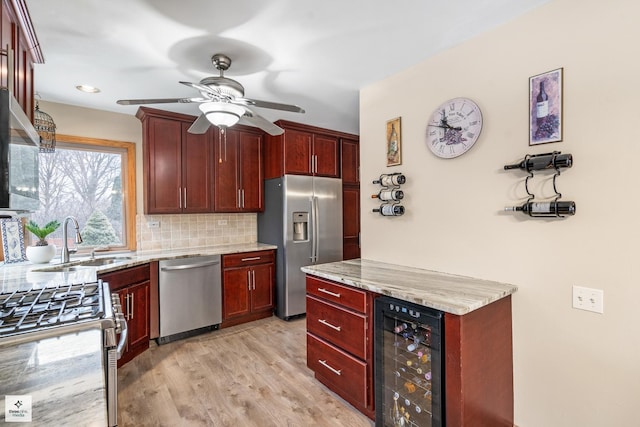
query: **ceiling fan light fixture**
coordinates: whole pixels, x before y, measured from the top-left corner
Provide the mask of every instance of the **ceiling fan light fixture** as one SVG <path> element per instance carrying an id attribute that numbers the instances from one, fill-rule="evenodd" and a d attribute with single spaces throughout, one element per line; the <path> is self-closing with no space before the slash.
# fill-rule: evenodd
<path id="1" fill-rule="evenodd" d="M 245 111 L 243 107 L 234 104 L 223 102 L 200 103 L 199 108 L 208 120 L 214 125 L 218 127 L 230 127 L 236 124 L 244 114 Z"/>

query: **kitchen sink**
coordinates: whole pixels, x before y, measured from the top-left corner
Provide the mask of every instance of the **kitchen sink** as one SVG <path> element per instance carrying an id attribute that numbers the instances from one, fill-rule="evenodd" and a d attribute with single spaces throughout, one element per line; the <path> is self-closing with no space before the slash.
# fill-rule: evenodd
<path id="1" fill-rule="evenodd" d="M 70 263 L 60 264 L 55 266 L 37 269 L 36 271 L 47 272 L 63 272 L 78 271 L 85 267 L 96 267 L 125 262 L 134 258 L 126 256 L 113 256 L 111 257 L 102 257 L 98 258 L 73 261 Z"/>
<path id="2" fill-rule="evenodd" d="M 132 257 L 102 257 L 93 259 L 85 260 L 78 263 L 75 265 L 86 266 L 100 266 L 123 262 L 127 261 L 132 259 Z"/>

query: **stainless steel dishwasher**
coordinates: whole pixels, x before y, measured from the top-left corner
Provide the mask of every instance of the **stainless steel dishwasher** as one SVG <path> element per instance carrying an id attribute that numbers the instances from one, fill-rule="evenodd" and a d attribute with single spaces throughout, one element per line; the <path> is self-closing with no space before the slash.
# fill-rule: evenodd
<path id="1" fill-rule="evenodd" d="M 220 255 L 191 257 L 159 261 L 159 324 L 160 330 L 158 343 L 162 344 L 218 328 L 222 320 L 221 281 L 221 274 Z"/>

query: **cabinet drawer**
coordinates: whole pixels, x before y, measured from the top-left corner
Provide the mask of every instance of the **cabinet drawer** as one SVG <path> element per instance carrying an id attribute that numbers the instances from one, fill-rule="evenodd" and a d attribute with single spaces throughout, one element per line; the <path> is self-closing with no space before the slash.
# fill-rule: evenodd
<path id="1" fill-rule="evenodd" d="M 103 274 L 99 274 L 99 278 L 108 283 L 111 291 L 115 291 L 123 287 L 149 280 L 150 278 L 150 271 L 149 264 L 145 264 L 145 265 L 129 268 L 122 270 Z"/>
<path id="2" fill-rule="evenodd" d="M 316 296 L 325 300 L 339 304 L 362 313 L 366 313 L 366 302 L 367 300 L 365 291 L 335 283 L 312 276 L 307 276 L 306 283 L 307 293 Z"/>
<path id="3" fill-rule="evenodd" d="M 247 265 L 251 265 L 269 263 L 273 263 L 275 258 L 273 250 L 248 252 L 223 256 L 223 268 L 235 267 L 239 267 Z"/>
<path id="4" fill-rule="evenodd" d="M 318 299 L 308 295 L 306 299 L 307 305 L 307 330 L 312 333 L 324 339 L 359 358 L 363 359 L 367 359 L 367 342 L 366 338 L 367 326 L 367 320 L 365 315 L 346 310 L 340 307 Z"/>
<path id="5" fill-rule="evenodd" d="M 367 393 L 366 380 L 367 364 L 340 350 L 307 332 L 307 366 L 315 372 L 317 378 L 335 392 L 351 403 L 365 407 L 367 406 Z"/>

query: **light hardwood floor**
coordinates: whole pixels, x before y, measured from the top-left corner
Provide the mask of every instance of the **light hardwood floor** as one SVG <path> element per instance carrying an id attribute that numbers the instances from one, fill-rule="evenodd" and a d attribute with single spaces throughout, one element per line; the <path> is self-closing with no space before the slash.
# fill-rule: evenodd
<path id="1" fill-rule="evenodd" d="M 306 323 L 304 318 L 286 322 L 275 316 L 246 324 L 228 328 L 159 346 L 155 345 L 119 370 L 118 413 L 119 427 L 136 426 L 223 426 L 289 427 L 326 426 L 370 427 L 375 424 L 313 378 L 313 374 L 306 366 Z"/>

